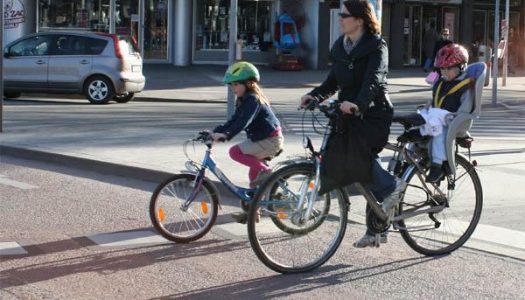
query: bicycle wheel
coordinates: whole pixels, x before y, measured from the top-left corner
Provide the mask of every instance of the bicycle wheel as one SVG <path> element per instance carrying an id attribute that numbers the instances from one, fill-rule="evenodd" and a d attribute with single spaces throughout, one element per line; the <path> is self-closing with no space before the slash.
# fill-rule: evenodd
<path id="1" fill-rule="evenodd" d="M 309 271 L 322 265 L 335 253 L 344 236 L 347 224 L 347 205 L 348 197 L 342 189 L 334 190 L 322 196 L 318 195 L 310 216 L 305 216 L 306 204 L 298 208 L 298 202 L 302 192 L 307 194 L 311 193 L 310 183 L 315 175 L 314 165 L 310 163 L 302 163 L 284 167 L 276 172 L 266 181 L 261 186 L 253 199 L 248 218 L 248 233 L 251 245 L 258 258 L 269 268 L 279 273 L 296 273 Z"/>
<path id="2" fill-rule="evenodd" d="M 421 179 L 416 174 L 418 169 L 413 169 L 407 177 L 408 185 L 403 199 L 399 206 L 399 214 L 417 207 L 428 208 L 442 204 L 448 199 L 448 207 L 437 213 L 421 214 L 398 222 L 401 234 L 406 243 L 417 252 L 429 256 L 447 254 L 457 249 L 465 243 L 474 231 L 480 218 L 483 200 L 481 183 L 475 169 L 465 157 L 456 155 L 456 166 L 455 187 L 447 192 L 447 183 L 445 179 L 441 184 L 441 189 L 447 193 L 447 199 L 443 198 L 433 191 L 433 195 L 428 195 L 423 186 Z"/>
<path id="3" fill-rule="evenodd" d="M 193 183 L 195 179 L 195 175 L 191 174 L 179 174 L 173 176 L 162 183 L 156 188 L 151 198 L 149 211 L 151 220 L 156 230 L 164 237 L 169 240 L 181 243 L 187 243 L 198 239 L 205 235 L 211 228 L 215 222 L 218 211 L 218 198 L 211 184 L 205 179 L 198 190 L 193 202 L 186 208 L 182 207 L 194 190 Z"/>

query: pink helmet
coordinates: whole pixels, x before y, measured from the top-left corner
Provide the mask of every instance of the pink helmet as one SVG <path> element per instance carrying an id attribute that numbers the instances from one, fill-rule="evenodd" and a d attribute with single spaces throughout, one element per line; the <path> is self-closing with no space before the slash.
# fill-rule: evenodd
<path id="1" fill-rule="evenodd" d="M 458 44 L 448 44 L 440 49 L 437 54 L 435 59 L 434 66 L 438 68 L 447 68 L 456 66 L 460 66 L 467 63 L 469 58 L 468 51 L 462 46 Z"/>

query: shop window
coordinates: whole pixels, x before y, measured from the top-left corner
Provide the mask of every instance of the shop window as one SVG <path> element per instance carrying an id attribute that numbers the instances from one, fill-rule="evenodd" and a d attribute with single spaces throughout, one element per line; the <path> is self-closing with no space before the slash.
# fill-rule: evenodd
<path id="1" fill-rule="evenodd" d="M 81 1 L 59 0 L 39 0 L 39 21 L 38 19 L 39 28 L 43 30 L 54 28 L 108 32 L 109 30 L 109 14 L 110 0 L 87 0 Z"/>
<path id="2" fill-rule="evenodd" d="M 242 41 L 242 46 L 244 50 L 260 51 L 266 51 L 272 44 L 272 37 L 271 33 L 272 25 L 272 7 L 273 1 L 256 1 L 240 0 L 238 3 L 238 39 Z M 229 19 L 230 1 L 222 0 L 206 0 L 203 4 L 198 6 L 197 35 L 197 50 L 229 49 Z"/>

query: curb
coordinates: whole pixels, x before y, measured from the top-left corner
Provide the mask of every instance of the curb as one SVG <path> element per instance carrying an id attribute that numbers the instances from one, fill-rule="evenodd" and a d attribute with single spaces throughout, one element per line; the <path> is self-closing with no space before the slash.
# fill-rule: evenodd
<path id="1" fill-rule="evenodd" d="M 16 158 L 43 162 L 80 170 L 127 178 L 137 180 L 161 184 L 160 183 L 177 173 L 173 173 L 162 171 L 132 166 L 123 165 L 119 164 L 72 156 L 36 150 L 10 146 L 0 145 L 0 157 L 3 155 Z M 218 189 L 222 196 L 235 197 L 220 181 L 209 179 Z"/>

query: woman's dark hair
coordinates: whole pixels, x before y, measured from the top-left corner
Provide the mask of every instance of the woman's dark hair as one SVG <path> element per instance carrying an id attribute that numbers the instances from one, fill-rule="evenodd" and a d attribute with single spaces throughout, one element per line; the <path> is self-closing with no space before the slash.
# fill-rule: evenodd
<path id="1" fill-rule="evenodd" d="M 349 1 L 344 1 L 343 4 L 346 8 L 351 16 L 358 18 L 362 18 L 364 25 L 366 31 L 372 34 L 381 34 L 381 27 L 380 23 L 376 17 L 374 8 L 370 2 L 366 0 L 351 0 Z"/>

